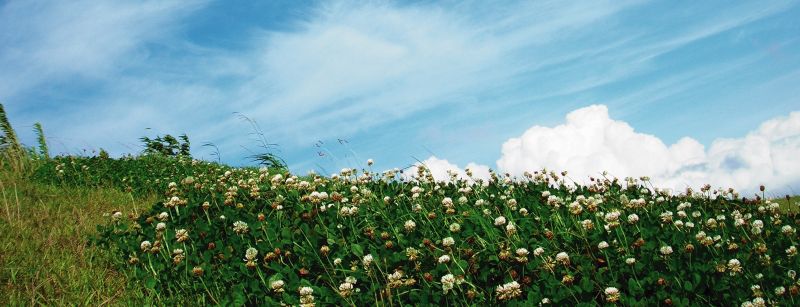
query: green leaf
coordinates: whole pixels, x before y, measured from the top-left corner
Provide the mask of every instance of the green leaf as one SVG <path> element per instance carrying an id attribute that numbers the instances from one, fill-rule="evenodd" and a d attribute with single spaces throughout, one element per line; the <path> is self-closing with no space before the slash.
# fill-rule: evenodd
<path id="1" fill-rule="evenodd" d="M 689 281 L 685 281 L 683 286 L 686 291 L 692 291 L 694 288 L 693 284 Z"/>
<path id="2" fill-rule="evenodd" d="M 357 244 L 352 244 L 351 247 L 351 252 L 358 256 L 358 257 L 362 257 L 364 256 L 363 252 L 364 248 L 361 245 Z"/>
<path id="3" fill-rule="evenodd" d="M 242 306 L 247 302 L 247 298 L 245 294 L 244 295 L 244 290 L 242 286 L 240 285 L 236 285 L 233 290 L 232 297 L 233 295 L 233 300 L 232 305 L 236 307 L 238 307 Z"/>
<path id="4" fill-rule="evenodd" d="M 157 283 L 157 281 L 151 277 L 147 277 L 147 278 L 145 281 L 145 285 L 147 289 L 154 290 L 155 287 Z"/>

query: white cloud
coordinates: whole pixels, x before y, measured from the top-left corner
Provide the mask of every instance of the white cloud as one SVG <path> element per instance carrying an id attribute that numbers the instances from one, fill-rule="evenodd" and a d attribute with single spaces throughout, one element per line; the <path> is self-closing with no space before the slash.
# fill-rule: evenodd
<path id="1" fill-rule="evenodd" d="M 431 157 L 421 162 L 416 163 L 406 171 L 404 173 L 408 175 L 416 174 L 419 166 L 424 165 L 428 168 L 436 181 L 442 181 L 449 182 L 450 178 L 448 171 L 456 173 L 459 179 L 467 179 L 471 181 L 470 177 L 466 173 L 465 169 L 469 169 L 472 173 L 472 177 L 475 179 L 483 179 L 484 181 L 488 181 L 490 177 L 489 172 L 489 167 L 484 165 L 479 165 L 475 163 L 468 163 L 464 170 L 460 168 L 455 164 L 452 164 L 444 159 L 439 159 L 432 155 Z"/>
<path id="2" fill-rule="evenodd" d="M 566 123 L 553 128 L 534 126 L 518 138 L 512 138 L 502 145 L 503 156 L 497 162 L 500 171 L 516 174 L 545 168 L 556 171 L 568 171 L 570 177 L 579 184 L 586 184 L 589 176 L 598 177 L 603 170 L 619 178 L 650 176 L 655 186 L 682 191 L 687 185 L 696 189 L 706 184 L 725 188 L 732 187 L 741 191 L 753 191 L 763 184 L 781 192 L 787 185 L 800 183 L 800 162 L 797 158 L 800 153 L 800 112 L 792 112 L 789 117 L 769 120 L 743 138 L 715 140 L 706 152 L 702 144 L 687 136 L 668 147 L 657 137 L 636 132 L 627 123 L 610 119 L 605 105 L 593 105 L 570 112 L 566 117 Z"/>
<path id="3" fill-rule="evenodd" d="M 116 74 L 127 68 L 134 67 L 149 57 L 144 43 L 163 43 L 177 27 L 177 22 L 183 17 L 201 7 L 206 1 L 146 1 L 140 2 L 118 1 L 11 1 L 0 7 L 0 65 L 3 69 L 0 75 L 0 98 L 12 96 L 46 81 L 68 80 L 76 76 L 95 80 Z"/>

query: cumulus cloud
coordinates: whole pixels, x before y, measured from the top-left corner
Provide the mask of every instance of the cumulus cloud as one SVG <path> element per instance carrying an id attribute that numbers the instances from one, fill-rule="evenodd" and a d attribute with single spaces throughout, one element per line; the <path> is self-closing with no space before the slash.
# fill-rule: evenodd
<path id="1" fill-rule="evenodd" d="M 714 140 L 707 152 L 702 144 L 691 138 L 685 137 L 668 147 L 657 137 L 637 132 L 625 122 L 614 120 L 609 117 L 607 107 L 603 105 L 593 105 L 573 111 L 566 116 L 566 123 L 552 128 L 537 126 L 532 127 L 519 137 L 510 139 L 502 145 L 502 157 L 497 162 L 500 171 L 516 174 L 545 168 L 560 171 L 568 171 L 570 177 L 579 184 L 585 184 L 590 176 L 598 177 L 603 170 L 619 178 L 649 176 L 657 187 L 668 188 L 680 191 L 688 186 L 696 189 L 706 184 L 710 184 L 715 187 L 734 188 L 741 191 L 753 191 L 762 184 L 772 187 L 774 191 L 779 191 L 790 185 L 800 183 L 800 162 L 797 158 L 800 153 L 800 112 L 792 112 L 788 117 L 769 120 L 743 138 Z"/>
<path id="2" fill-rule="evenodd" d="M 459 168 L 456 164 L 453 164 L 444 159 L 439 159 L 432 155 L 431 157 L 421 162 L 416 163 L 405 172 L 407 175 L 416 174 L 420 165 L 425 165 L 430 171 L 436 181 L 450 182 L 450 178 L 448 171 L 456 173 L 458 179 L 467 179 L 471 181 L 473 180 L 467 175 L 465 169 L 469 169 L 472 173 L 474 179 L 482 179 L 487 182 L 490 178 L 489 167 L 484 165 L 479 165 L 475 163 L 471 162 L 463 169 Z"/>

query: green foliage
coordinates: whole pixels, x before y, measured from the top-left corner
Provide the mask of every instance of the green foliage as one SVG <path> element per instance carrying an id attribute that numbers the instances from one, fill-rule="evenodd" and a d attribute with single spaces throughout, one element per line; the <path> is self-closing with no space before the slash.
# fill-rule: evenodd
<path id="1" fill-rule="evenodd" d="M 38 122 L 34 124 L 34 131 L 37 136 L 37 141 L 39 145 L 39 149 L 37 153 L 36 153 L 40 158 L 49 159 L 50 157 L 49 149 L 42 128 L 41 124 Z"/>
<path id="2" fill-rule="evenodd" d="M 158 136 L 152 140 L 146 137 L 139 138 L 145 146 L 143 153 L 160 155 L 169 157 L 184 156 L 190 156 L 190 143 L 188 137 L 184 134 L 178 137 L 184 142 L 177 141 L 179 140 L 168 134 L 163 137 Z"/>
<path id="3" fill-rule="evenodd" d="M 490 183 L 470 185 L 460 181 L 449 183 L 434 182 L 423 167 L 413 180 L 404 174 L 345 171 L 330 178 L 315 176 L 306 181 L 293 175 L 217 167 L 203 161 L 158 187 L 166 198 L 132 219 L 112 216 L 107 224 L 99 226 L 95 242 L 118 252 L 120 268 L 140 280 L 159 297 L 185 296 L 229 306 L 290 304 L 308 306 L 309 294 L 297 290 L 309 286 L 317 306 L 386 306 L 427 305 L 470 306 L 481 305 L 530 306 L 545 302 L 553 306 L 593 306 L 615 304 L 626 306 L 737 306 L 758 297 L 789 305 L 798 288 L 789 270 L 800 267 L 796 251 L 798 217 L 781 213 L 778 206 L 758 200 L 743 202 L 724 191 L 670 195 L 646 187 L 645 182 L 629 179 L 626 187 L 615 180 L 601 179 L 590 186 L 568 187 L 552 172 L 513 178 L 494 176 Z"/>
<path id="4" fill-rule="evenodd" d="M 0 135 L 0 147 L 5 148 L 3 149 L 18 150 L 20 147 L 19 142 L 15 132 L 9 122 L 2 104 L 0 104 L 0 132 L 3 132 Z"/>

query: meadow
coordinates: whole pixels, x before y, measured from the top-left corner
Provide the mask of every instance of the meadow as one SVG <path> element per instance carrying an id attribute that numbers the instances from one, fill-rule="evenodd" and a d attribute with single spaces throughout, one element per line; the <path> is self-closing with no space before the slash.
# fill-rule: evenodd
<path id="1" fill-rule="evenodd" d="M 437 182 L 424 166 L 412 174 L 398 169 L 375 171 L 370 160 L 360 169 L 343 168 L 338 174 L 290 173 L 279 158 L 262 154 L 261 167 L 235 167 L 191 158 L 188 137 L 143 139 L 146 150 L 139 155 L 111 158 L 104 152 L 89 156 L 50 156 L 40 125 L 38 146 L 20 145 L 0 106 L 0 180 L 3 202 L 0 224 L 0 306 L 14 306 L 432 306 L 798 306 L 798 288 L 798 196 L 742 198 L 736 190 L 706 187 L 677 192 L 654 188 L 647 178 L 617 178 L 607 173 L 592 179 L 589 186 L 572 185 L 567 173 L 536 169 L 519 177 L 492 172 L 490 180 L 452 178 Z"/>

